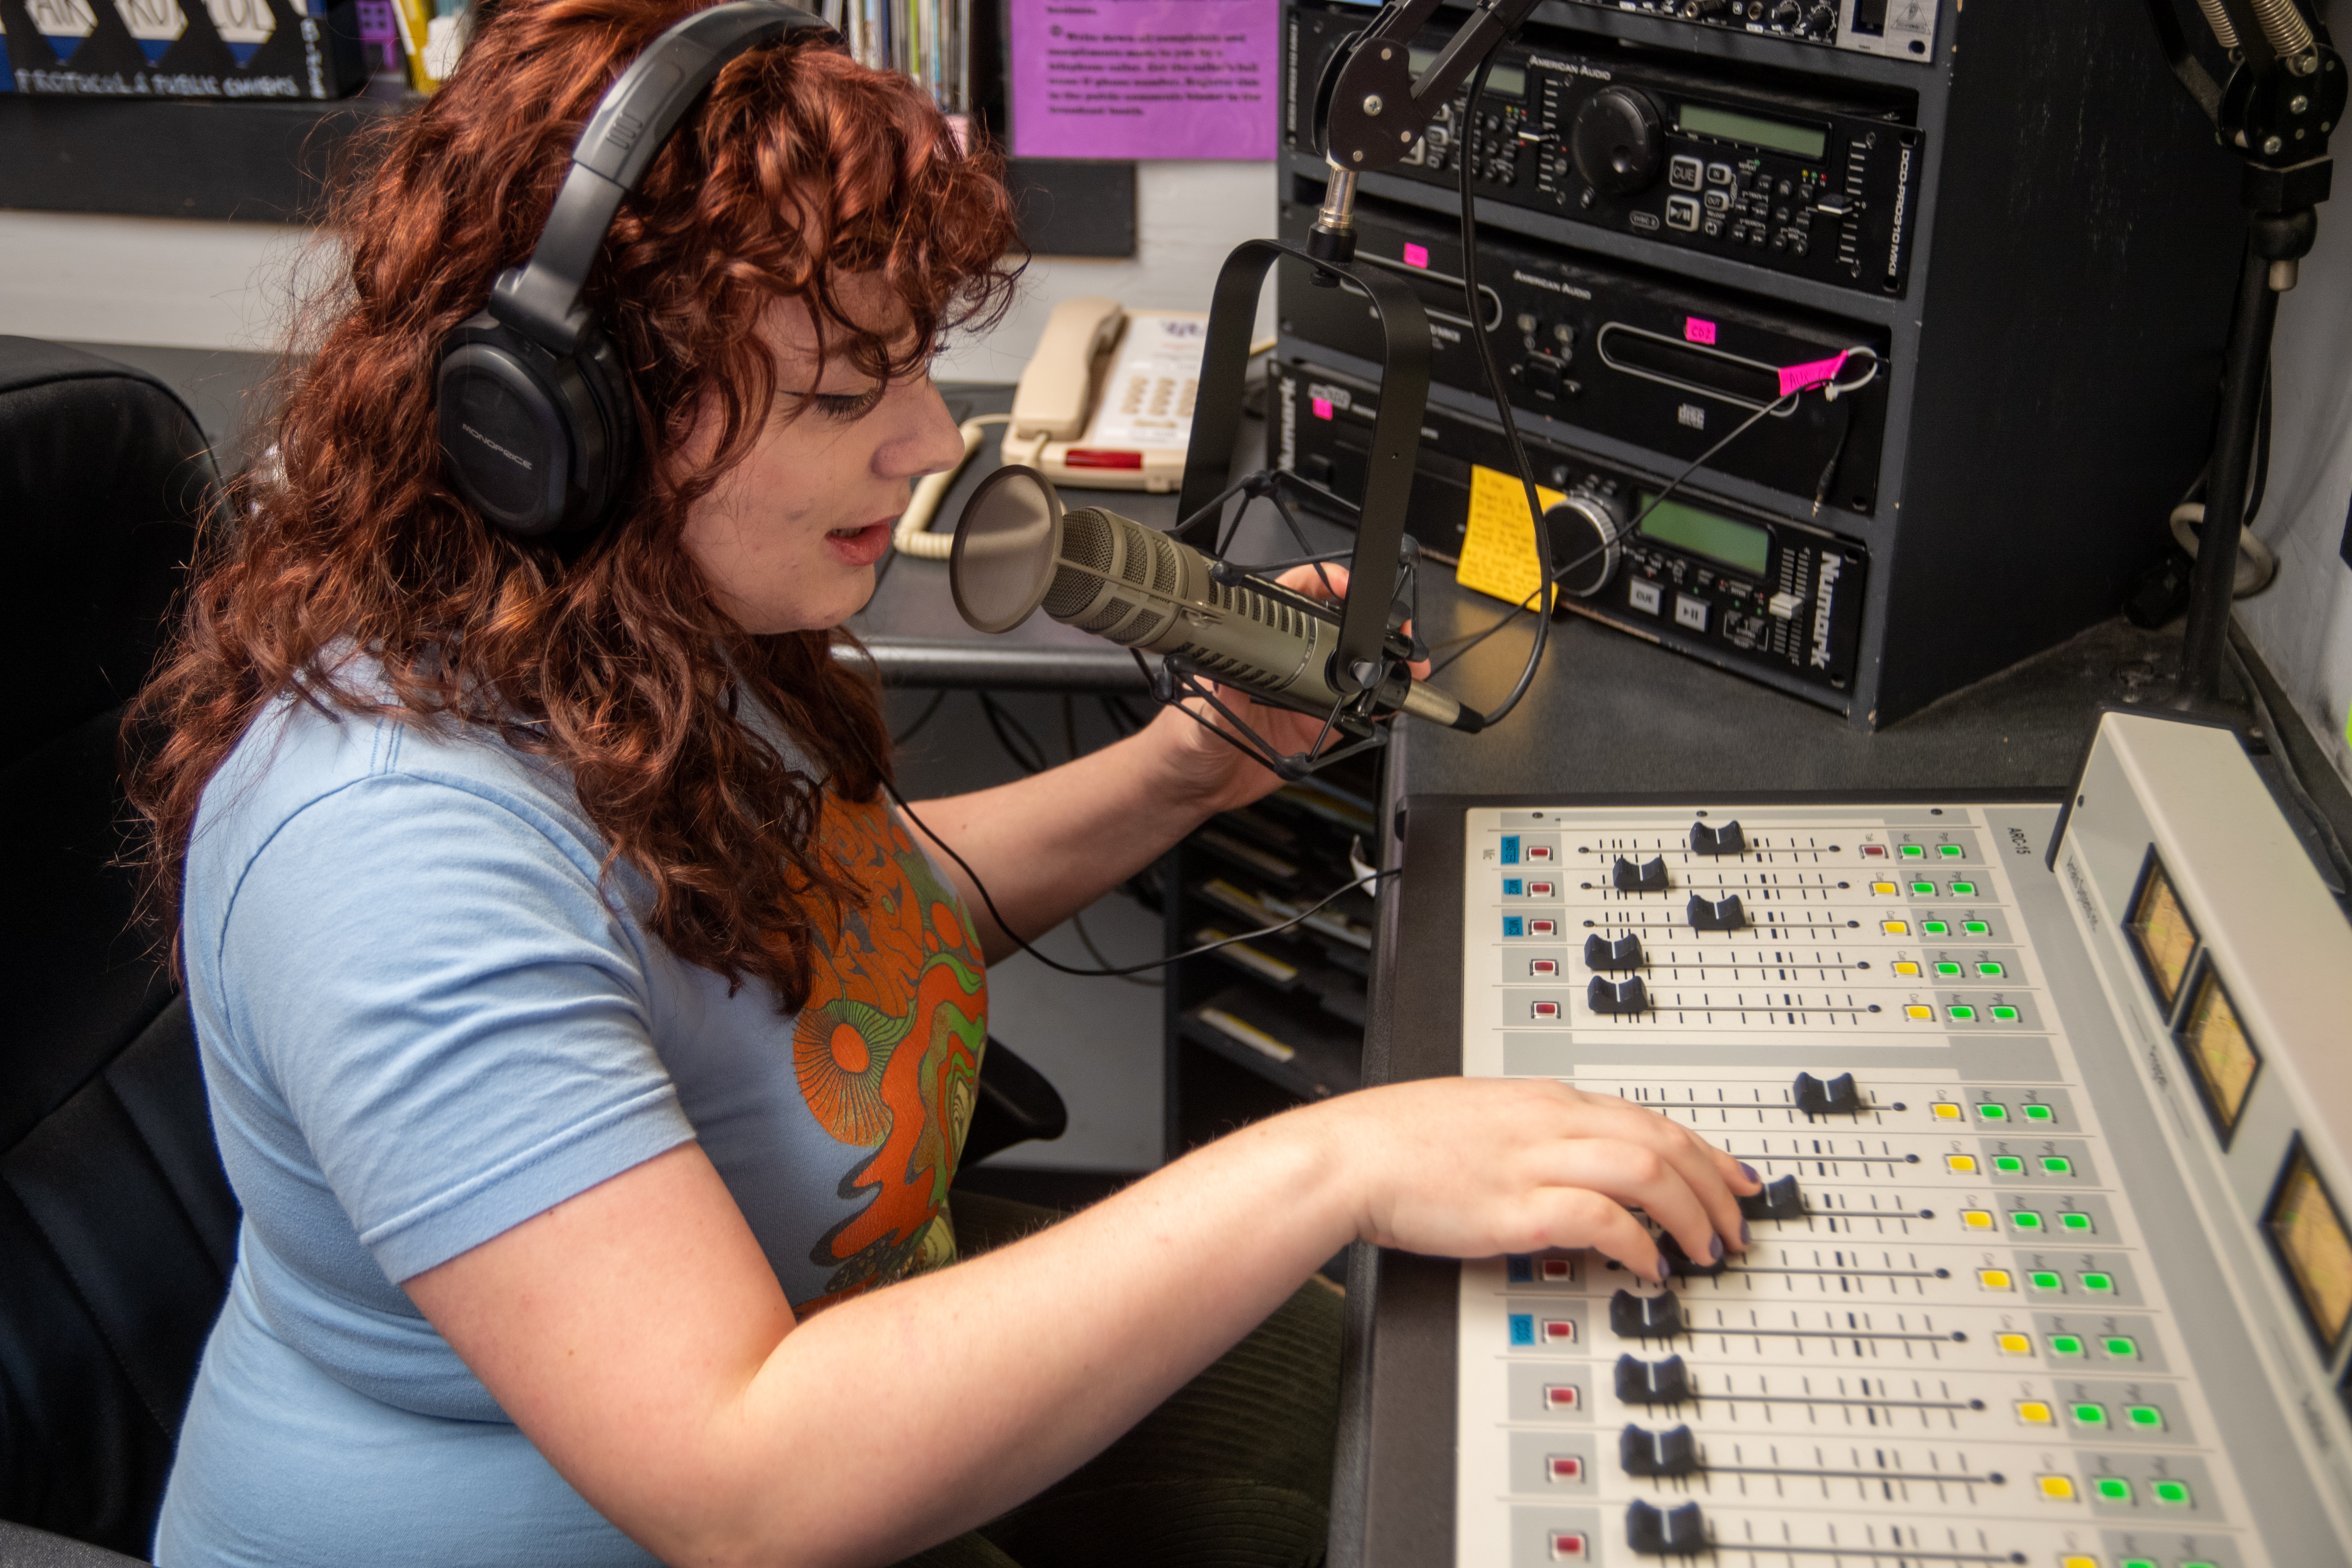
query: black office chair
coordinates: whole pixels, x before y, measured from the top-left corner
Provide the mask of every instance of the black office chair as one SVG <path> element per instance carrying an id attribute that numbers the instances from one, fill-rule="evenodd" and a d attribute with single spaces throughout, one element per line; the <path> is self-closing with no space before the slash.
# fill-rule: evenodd
<path id="1" fill-rule="evenodd" d="M 145 1555 L 203 1343 L 226 1292 L 239 1215 L 213 1141 L 189 1014 L 144 935 L 131 931 L 135 882 L 119 863 L 123 814 L 115 749 L 122 706 L 149 669 L 198 519 L 217 491 L 203 434 L 175 395 L 143 372 L 26 338 L 0 339 L 0 644 L 16 721 L 0 731 L 0 817 L 12 830 L 0 902 L 0 980 L 10 1006 L 0 1045 L 0 1568 L 100 1568 Z M 970 1164 L 1023 1139 L 1058 1137 L 1067 1118 L 1052 1085 L 1008 1049 L 991 1042 L 963 1158 Z"/>
<path id="2" fill-rule="evenodd" d="M 215 493 L 216 477 L 200 428 L 172 392 L 146 374 L 94 356 L 24 339 L 0 339 L 0 667 L 9 671 L 12 720 L 0 733 L 0 819 L 11 829 L 0 908 L 0 985 L 9 1003 L 0 1058 L 0 1518 L 143 1555 L 202 1342 L 225 1291 L 238 1215 L 213 1144 L 189 1020 L 147 938 L 130 931 L 134 879 L 117 861 L 122 847 L 116 737 L 122 704 L 147 673 L 199 516 Z M 0 1538 L 0 1555 L 62 1562 L 73 1545 L 16 1531 Z"/>

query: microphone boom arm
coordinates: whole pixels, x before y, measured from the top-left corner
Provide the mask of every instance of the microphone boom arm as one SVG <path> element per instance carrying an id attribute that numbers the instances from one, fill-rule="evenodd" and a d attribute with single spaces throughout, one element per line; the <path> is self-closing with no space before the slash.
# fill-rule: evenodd
<path id="1" fill-rule="evenodd" d="M 1390 609 L 1396 594 L 1402 541 L 1430 383 L 1432 342 L 1426 312 L 1410 286 L 1378 268 L 1335 264 L 1274 239 L 1253 239 L 1237 246 L 1223 264 L 1214 287 L 1174 537 L 1206 530 L 1205 547 L 1213 539 L 1238 437 L 1253 326 L 1265 273 L 1286 255 L 1336 284 L 1342 276 L 1365 291 L 1380 319 L 1384 346 L 1380 395 L 1349 572 L 1351 588 L 1340 611 L 1340 629 L 1326 678 L 1334 690 L 1351 693 L 1377 688 L 1384 678 Z"/>

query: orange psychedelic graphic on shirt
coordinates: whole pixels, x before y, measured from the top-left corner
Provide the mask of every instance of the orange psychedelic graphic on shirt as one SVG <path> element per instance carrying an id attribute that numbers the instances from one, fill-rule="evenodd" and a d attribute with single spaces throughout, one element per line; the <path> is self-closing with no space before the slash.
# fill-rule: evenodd
<path id="1" fill-rule="evenodd" d="M 955 1258 L 947 1196 L 971 1115 L 986 1033 L 986 984 L 977 935 L 955 890 L 942 882 L 906 830 L 879 801 L 860 805 L 825 795 L 819 837 L 866 895 L 866 904 L 837 912 L 820 903 L 814 911 L 817 944 L 808 1000 L 795 1025 L 793 1048 L 797 1083 L 816 1121 L 839 1142 L 874 1152 L 843 1176 L 839 1196 L 864 1205 L 817 1241 L 811 1261 L 830 1271 L 823 1295 L 801 1307 L 826 1304 Z"/>

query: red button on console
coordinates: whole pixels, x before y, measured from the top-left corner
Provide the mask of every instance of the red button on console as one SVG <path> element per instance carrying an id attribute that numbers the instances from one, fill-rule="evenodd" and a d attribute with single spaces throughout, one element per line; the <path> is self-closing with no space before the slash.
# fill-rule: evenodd
<path id="1" fill-rule="evenodd" d="M 1587 1560 L 1586 1536 L 1581 1532 L 1554 1531 L 1549 1535 L 1551 1555 L 1555 1561 L 1582 1562 Z"/>
<path id="2" fill-rule="evenodd" d="M 1544 1386 L 1545 1404 L 1549 1409 L 1556 1411 L 1574 1410 L 1580 1406 L 1580 1399 L 1578 1388 L 1574 1385 L 1555 1384 Z"/>
<path id="3" fill-rule="evenodd" d="M 1561 1320 L 1546 1320 L 1543 1324 L 1544 1336 L 1548 1342 L 1557 1343 L 1574 1342 L 1576 1335 L 1576 1326 L 1572 1321 Z"/>
<path id="4" fill-rule="evenodd" d="M 1548 1001 L 1539 1001 L 1532 1004 L 1532 1016 L 1538 1019 L 1557 1019 L 1560 1014 L 1559 1003 Z"/>
<path id="5" fill-rule="evenodd" d="M 1531 935 L 1538 936 L 1549 936 L 1556 933 L 1558 927 L 1556 921 L 1549 920 L 1535 920 L 1529 921 L 1528 929 Z"/>
<path id="6" fill-rule="evenodd" d="M 1546 959 L 1530 961 L 1530 974 L 1535 977 L 1556 977 L 1559 971 L 1559 966 L 1557 961 Z"/>
<path id="7" fill-rule="evenodd" d="M 1550 846 L 1530 846 L 1526 851 L 1526 857 L 1530 861 L 1541 862 L 1552 859 L 1554 852 Z"/>
<path id="8" fill-rule="evenodd" d="M 1577 1456 L 1555 1455 L 1549 1457 L 1548 1464 L 1549 1478 L 1554 1483 L 1572 1483 L 1582 1479 L 1582 1458 Z"/>

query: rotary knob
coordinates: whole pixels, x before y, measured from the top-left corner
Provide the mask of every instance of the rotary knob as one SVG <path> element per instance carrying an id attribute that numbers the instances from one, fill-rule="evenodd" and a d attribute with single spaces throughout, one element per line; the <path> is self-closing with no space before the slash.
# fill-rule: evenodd
<path id="1" fill-rule="evenodd" d="M 1814 4 L 1806 14 L 1804 26 L 1807 34 L 1815 37 L 1827 37 L 1835 30 L 1837 15 L 1828 4 Z"/>
<path id="2" fill-rule="evenodd" d="M 1637 192 L 1654 181 L 1664 156 L 1664 136 L 1657 109 L 1644 94 L 1630 87 L 1612 86 L 1595 94 L 1578 110 L 1570 132 L 1570 148 L 1579 174 L 1588 184 L 1607 195 L 1622 195 Z"/>
<path id="3" fill-rule="evenodd" d="M 1685 16 L 1694 18 L 1709 20 L 1720 18 L 1732 9 L 1731 0 L 1684 0 L 1683 11 Z"/>
<path id="4" fill-rule="evenodd" d="M 1804 8 L 1797 0 L 1780 0 L 1771 10 L 1771 18 L 1775 26 L 1784 29 L 1795 29 L 1802 19 Z"/>
<path id="5" fill-rule="evenodd" d="M 1612 498 L 1580 488 L 1547 510 L 1543 519 L 1551 537 L 1553 567 L 1564 594 L 1588 599 L 1601 591 L 1613 577 L 1619 564 L 1626 520 L 1622 505 Z"/>

